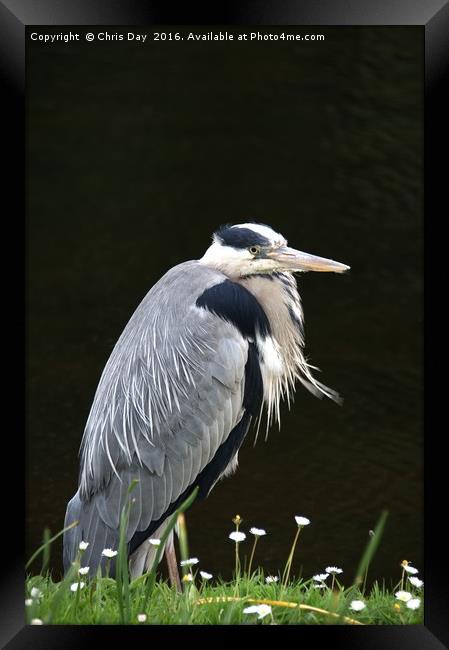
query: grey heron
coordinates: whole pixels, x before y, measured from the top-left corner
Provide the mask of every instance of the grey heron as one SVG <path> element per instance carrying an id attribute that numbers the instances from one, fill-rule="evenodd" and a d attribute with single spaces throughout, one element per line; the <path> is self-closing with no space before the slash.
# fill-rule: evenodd
<path id="1" fill-rule="evenodd" d="M 183 262 L 169 270 L 149 291 L 132 316 L 116 344 L 100 378 L 82 439 L 78 490 L 67 506 L 65 527 L 76 521 L 80 522 L 64 534 L 64 566 L 66 573 L 76 556 L 81 541 L 89 543 L 82 556 L 82 563 L 94 575 L 99 567 L 104 571 L 106 558 L 101 552 L 106 548 L 117 549 L 120 514 L 131 482 L 136 479 L 126 538 L 131 577 L 140 576 L 154 561 L 155 547 L 148 543 L 149 538 L 161 536 L 170 516 L 198 485 L 198 497 L 205 498 L 219 479 L 235 471 L 241 445 L 251 425 L 259 422 L 265 406 L 268 428 L 273 421 L 280 421 L 280 401 L 285 398 L 289 403 L 297 380 L 313 393 L 336 399 L 339 395 L 314 378 L 304 354 L 303 313 L 294 273 L 312 271 L 341 273 L 349 269 L 347 265 L 290 248 L 285 238 L 265 224 L 246 223 L 223 226 L 214 233 L 212 243 L 200 260 Z M 179 584 L 172 534 L 166 544 L 165 552 L 172 583 Z"/>

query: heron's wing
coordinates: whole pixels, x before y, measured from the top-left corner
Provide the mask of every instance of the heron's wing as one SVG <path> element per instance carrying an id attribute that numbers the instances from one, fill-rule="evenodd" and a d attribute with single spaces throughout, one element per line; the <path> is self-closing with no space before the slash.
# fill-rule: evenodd
<path id="1" fill-rule="evenodd" d="M 151 523 L 159 521 L 200 476 L 209 490 L 237 449 L 246 432 L 251 416 L 257 413 L 261 403 L 260 370 L 251 351 L 254 347 L 232 322 L 195 303 L 207 288 L 222 283 L 224 276 L 192 261 L 175 267 L 155 285 L 135 312 L 116 345 L 106 366 L 99 384 L 84 435 L 80 489 L 81 500 L 89 504 L 90 514 L 81 533 L 84 540 L 97 525 L 96 516 L 110 529 L 118 529 L 121 510 L 127 499 L 128 488 L 133 478 L 139 481 L 133 491 L 127 537 L 128 541 L 139 531 L 147 531 Z M 250 402 L 248 394 L 255 394 L 257 404 Z M 246 412 L 245 422 L 238 426 Z"/>

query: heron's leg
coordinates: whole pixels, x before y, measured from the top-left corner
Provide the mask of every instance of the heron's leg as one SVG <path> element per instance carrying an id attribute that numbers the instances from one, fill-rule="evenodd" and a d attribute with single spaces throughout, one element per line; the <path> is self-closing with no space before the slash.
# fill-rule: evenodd
<path id="1" fill-rule="evenodd" d="M 177 565 L 177 561 L 175 547 L 174 543 L 166 545 L 165 549 L 165 553 L 168 569 L 170 581 L 172 587 L 176 587 L 177 591 L 182 592 L 182 588 L 179 574 Z"/>

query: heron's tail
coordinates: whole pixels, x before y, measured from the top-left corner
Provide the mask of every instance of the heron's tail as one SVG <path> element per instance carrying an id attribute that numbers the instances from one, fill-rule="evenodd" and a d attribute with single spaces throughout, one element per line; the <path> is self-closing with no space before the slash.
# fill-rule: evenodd
<path id="1" fill-rule="evenodd" d="M 64 528 L 76 521 L 80 522 L 76 526 L 65 532 L 63 540 L 63 555 L 64 573 L 67 573 L 72 563 L 80 553 L 81 567 L 89 567 L 89 575 L 95 575 L 99 566 L 104 574 L 107 562 L 110 562 L 109 574 L 112 578 L 115 574 L 115 559 L 110 560 L 102 554 L 103 550 L 108 548 L 114 550 L 118 550 L 118 532 L 113 530 L 104 523 L 99 515 L 93 499 L 88 502 L 81 500 L 78 491 L 67 505 Z M 80 542 L 87 542 L 88 546 L 84 550 L 80 549 Z"/>

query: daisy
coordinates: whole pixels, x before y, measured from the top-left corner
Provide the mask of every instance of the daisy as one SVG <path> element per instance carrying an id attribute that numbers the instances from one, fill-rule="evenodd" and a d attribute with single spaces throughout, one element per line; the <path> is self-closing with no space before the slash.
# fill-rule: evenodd
<path id="1" fill-rule="evenodd" d="M 38 588 L 34 587 L 33 587 L 30 592 L 31 598 L 36 599 L 42 598 L 43 594 Z"/>
<path id="2" fill-rule="evenodd" d="M 305 526 L 310 524 L 310 520 L 308 518 L 301 516 L 295 516 L 295 520 L 298 526 Z"/>
<path id="3" fill-rule="evenodd" d="M 200 561 L 199 560 L 198 558 L 189 558 L 191 559 L 182 560 L 180 563 L 181 566 L 191 566 L 196 564 Z"/>
<path id="4" fill-rule="evenodd" d="M 231 533 L 230 532 L 229 538 L 237 543 L 240 542 L 244 541 L 246 538 L 246 537 L 245 533 L 239 531 L 235 531 Z"/>
<path id="5" fill-rule="evenodd" d="M 414 610 L 419 608 L 421 603 L 421 600 L 418 598 L 414 599 L 412 599 L 408 600 L 406 604 L 407 608 Z"/>
<path id="6" fill-rule="evenodd" d="M 79 569 L 79 573 L 80 575 L 84 575 L 88 574 L 89 570 L 89 569 L 88 565 L 87 567 L 83 567 Z"/>
<path id="7" fill-rule="evenodd" d="M 83 551 L 86 550 L 89 545 L 89 542 L 81 541 L 79 545 L 79 550 Z"/>
<path id="8" fill-rule="evenodd" d="M 213 576 L 213 575 L 209 573 L 204 571 L 200 571 L 200 575 L 202 579 L 206 580 L 210 580 Z"/>
<path id="9" fill-rule="evenodd" d="M 137 617 L 138 622 L 141 623 L 145 622 L 147 619 L 147 615 L 143 613 L 142 614 L 138 614 Z"/>
<path id="10" fill-rule="evenodd" d="M 399 591 L 395 593 L 395 597 L 399 600 L 405 602 L 409 601 L 412 597 L 410 593 L 406 591 L 400 590 Z"/>
<path id="11" fill-rule="evenodd" d="M 330 588 L 333 592 L 336 576 L 337 574 L 341 574 L 343 571 L 342 569 L 334 566 L 329 566 L 325 568 L 326 573 L 333 575 L 332 576 L 332 583 Z"/>
<path id="12" fill-rule="evenodd" d="M 258 615 L 258 619 L 262 619 L 266 616 L 270 614 L 271 614 L 272 610 L 271 611 L 271 606 L 264 604 L 259 604 L 261 605 L 256 605 L 250 606 L 244 609 L 242 613 L 248 614 L 252 614 L 254 613 Z"/>
<path id="13" fill-rule="evenodd" d="M 71 591 L 74 592 L 75 592 L 84 588 L 85 584 L 84 582 L 75 582 L 77 583 L 72 583 L 72 585 L 70 587 Z"/>
<path id="14" fill-rule="evenodd" d="M 116 556 L 119 553 L 109 548 L 105 548 L 102 552 L 102 555 L 108 558 L 112 558 Z"/>
<path id="15" fill-rule="evenodd" d="M 418 569 L 415 568 L 415 567 L 408 565 L 402 565 L 403 569 L 408 573 L 414 575 L 418 573 Z"/>
<path id="16" fill-rule="evenodd" d="M 313 576 L 313 580 L 320 582 L 322 582 L 328 578 L 329 574 L 330 573 L 324 573 L 322 574 L 317 574 Z"/>
<path id="17" fill-rule="evenodd" d="M 272 575 L 265 577 L 265 582 L 269 584 L 270 583 L 274 583 L 278 582 L 279 579 L 278 576 L 270 576 Z"/>
<path id="18" fill-rule="evenodd" d="M 25 599 L 25 606 L 31 606 L 33 603 L 33 599 L 31 598 L 27 598 L 29 599 Z"/>
<path id="19" fill-rule="evenodd" d="M 328 566 L 330 567 L 326 567 L 325 571 L 329 574 L 336 575 L 336 574 L 340 574 L 344 571 L 342 569 L 334 566 Z"/>
<path id="20" fill-rule="evenodd" d="M 353 600 L 350 604 L 350 609 L 352 609 L 354 611 L 359 611 L 363 610 L 366 606 L 366 605 L 363 601 L 359 600 Z"/>
<path id="21" fill-rule="evenodd" d="M 326 588 L 327 585 L 324 584 L 324 582 L 318 582 L 320 583 L 316 583 L 312 586 L 317 589 L 322 589 Z"/>
<path id="22" fill-rule="evenodd" d="M 411 584 L 417 588 L 421 588 L 424 584 L 424 581 L 423 581 L 418 578 L 414 576 L 410 577 L 408 579 Z"/>
<path id="23" fill-rule="evenodd" d="M 253 527 L 250 529 L 250 533 L 258 537 L 266 535 L 266 531 L 264 529 L 260 529 L 255 527 Z"/>

